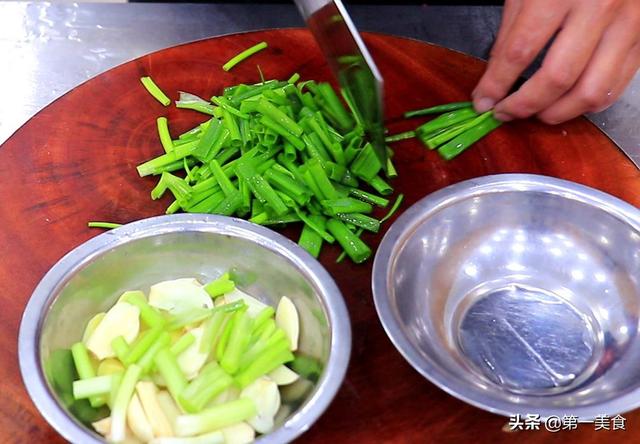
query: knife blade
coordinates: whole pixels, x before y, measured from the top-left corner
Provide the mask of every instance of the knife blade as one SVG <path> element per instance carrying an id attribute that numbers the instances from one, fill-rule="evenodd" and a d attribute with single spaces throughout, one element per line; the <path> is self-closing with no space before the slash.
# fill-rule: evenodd
<path id="1" fill-rule="evenodd" d="M 296 4 L 323 53 L 331 70 L 337 79 L 346 100 L 352 103 L 357 123 L 361 124 L 385 172 L 387 167 L 387 152 L 384 140 L 383 111 L 383 79 L 374 61 L 344 6 L 340 0 L 295 0 Z"/>

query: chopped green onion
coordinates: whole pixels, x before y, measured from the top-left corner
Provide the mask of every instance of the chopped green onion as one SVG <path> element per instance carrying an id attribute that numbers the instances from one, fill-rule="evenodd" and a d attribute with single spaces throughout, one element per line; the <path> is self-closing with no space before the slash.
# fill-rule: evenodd
<path id="1" fill-rule="evenodd" d="M 335 120 L 338 126 L 343 130 L 350 129 L 353 125 L 353 120 L 345 108 L 332 87 L 327 83 L 321 83 L 317 85 L 318 94 L 322 99 L 326 108 L 325 108 Z"/>
<path id="2" fill-rule="evenodd" d="M 167 96 L 155 83 L 151 78 L 152 77 L 141 77 L 140 80 L 143 85 L 148 92 L 159 102 L 164 106 L 168 106 L 171 102 L 171 101 Z"/>
<path id="3" fill-rule="evenodd" d="M 295 84 L 300 78 L 300 74 L 296 73 L 294 73 L 287 81 L 287 83 L 291 84 Z"/>
<path id="4" fill-rule="evenodd" d="M 122 224 L 116 223 L 106 222 L 92 221 L 87 224 L 89 228 L 97 228 L 110 229 L 114 229 L 122 226 Z"/>
<path id="5" fill-rule="evenodd" d="M 263 41 L 245 50 L 233 57 L 227 62 L 223 66 L 223 71 L 229 71 L 239 63 L 245 60 L 254 54 L 268 47 L 267 43 Z"/>
<path id="6" fill-rule="evenodd" d="M 434 119 L 420 126 L 416 130 L 416 134 L 422 138 L 432 134 L 437 131 L 451 127 L 452 125 L 476 118 L 478 115 L 473 108 L 461 108 L 441 115 Z"/>
<path id="7" fill-rule="evenodd" d="M 351 165 L 351 171 L 358 177 L 367 182 L 371 181 L 382 168 L 380 161 L 371 144 L 367 143 L 364 147 L 358 154 Z"/>
<path id="8" fill-rule="evenodd" d="M 313 256 L 317 258 L 319 256 L 323 241 L 323 237 L 313 228 L 305 223 L 299 239 L 298 244 Z M 323 216 L 317 215 L 310 215 L 309 219 L 321 229 L 324 231 L 326 227 L 326 222 Z"/>
<path id="9" fill-rule="evenodd" d="M 404 132 L 403 132 L 392 135 L 386 137 L 385 140 L 386 143 L 390 143 L 408 139 L 416 137 L 416 135 L 415 131 L 406 131 Z"/>
<path id="10" fill-rule="evenodd" d="M 331 234 L 332 234 L 348 255 L 355 263 L 362 263 L 371 256 L 372 252 L 370 248 L 358 237 L 353 234 L 346 226 L 344 223 L 336 219 L 330 219 L 327 223 L 327 228 Z"/>
<path id="11" fill-rule="evenodd" d="M 166 153 L 172 152 L 174 148 L 173 146 L 173 142 L 170 135 L 168 127 L 168 121 L 166 117 L 157 117 L 157 127 L 160 140 L 163 147 Z"/>
<path id="12" fill-rule="evenodd" d="M 322 224 L 316 219 L 311 217 L 312 215 L 307 216 L 299 209 L 295 207 L 295 211 L 301 221 L 302 220 L 305 224 L 305 225 L 312 229 L 326 241 L 329 243 L 335 243 L 335 238 L 331 234 L 326 231 Z"/>
<path id="13" fill-rule="evenodd" d="M 492 117 L 489 117 L 477 125 L 469 129 L 444 145 L 438 148 L 438 153 L 447 160 L 450 160 L 455 157 L 471 145 L 476 142 L 501 125 L 503 123 Z"/>
<path id="14" fill-rule="evenodd" d="M 406 112 L 404 115 L 405 118 L 410 118 L 418 116 L 433 114 L 439 114 L 460 109 L 469 108 L 473 107 L 472 102 L 467 101 L 465 102 L 455 102 L 442 105 L 435 106 L 427 108 L 410 111 Z"/>
<path id="15" fill-rule="evenodd" d="M 369 184 L 379 193 L 383 195 L 387 195 L 392 194 L 393 190 L 393 188 L 383 179 L 379 176 L 375 176 L 370 182 Z"/>
<path id="16" fill-rule="evenodd" d="M 243 181 L 247 182 L 253 193 L 261 202 L 273 210 L 276 215 L 284 215 L 288 210 L 286 206 L 281 199 L 265 179 L 260 175 L 257 172 L 253 166 L 247 162 L 239 162 L 235 168 L 236 173 Z"/>
<path id="17" fill-rule="evenodd" d="M 364 214 L 356 213 L 336 213 L 337 218 L 343 221 L 343 222 L 352 224 L 357 227 L 376 233 L 379 231 L 380 225 L 380 221 Z"/>
<path id="18" fill-rule="evenodd" d="M 389 157 L 387 160 L 386 177 L 390 179 L 395 179 L 398 175 L 397 171 L 394 164 L 393 163 L 391 158 Z"/>
<path id="19" fill-rule="evenodd" d="M 334 216 L 338 213 L 371 213 L 373 210 L 373 206 L 369 203 L 349 197 L 343 198 L 332 200 L 326 200 L 321 202 L 326 211 L 331 215 Z"/>
<path id="20" fill-rule="evenodd" d="M 443 144 L 453 139 L 459 135 L 465 132 L 469 129 L 479 124 L 488 118 L 492 116 L 492 111 L 488 111 L 469 121 L 464 122 L 441 133 L 431 136 L 424 141 L 427 146 L 431 149 L 434 149 Z"/>
<path id="21" fill-rule="evenodd" d="M 389 200 L 387 199 L 356 188 L 349 188 L 347 193 L 357 199 L 361 200 L 380 207 L 385 207 L 389 204 Z"/>
<path id="22" fill-rule="evenodd" d="M 278 108 L 262 97 L 258 102 L 257 107 L 257 111 L 273 120 L 295 136 L 301 136 L 304 130 L 293 120 Z"/>
<path id="23" fill-rule="evenodd" d="M 214 97 L 210 98 L 212 102 L 218 105 L 223 109 L 236 116 L 242 119 L 248 119 L 250 118 L 249 114 L 244 113 L 234 107 L 228 99 L 224 97 Z"/>
<path id="24" fill-rule="evenodd" d="M 404 199 L 404 195 L 403 194 L 399 194 L 396 200 L 387 214 L 381 219 L 380 218 L 380 223 L 382 223 L 386 221 L 392 217 L 395 214 L 402 203 Z"/>

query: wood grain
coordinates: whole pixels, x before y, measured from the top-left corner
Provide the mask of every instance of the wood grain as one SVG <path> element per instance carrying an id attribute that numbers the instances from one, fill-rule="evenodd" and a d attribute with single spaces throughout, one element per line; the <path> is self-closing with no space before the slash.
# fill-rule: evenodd
<path id="1" fill-rule="evenodd" d="M 162 152 L 155 130 L 155 118 L 164 114 L 174 135 L 205 119 L 198 113 L 159 106 L 139 85 L 139 76 L 150 75 L 174 100 L 181 89 L 207 98 L 229 84 L 258 81 L 257 63 L 268 78 L 287 78 L 295 71 L 307 79 L 326 80 L 331 76 L 309 33 L 302 30 L 276 30 L 219 37 L 171 48 L 145 56 L 106 72 L 69 92 L 36 115 L 0 148 L 0 345 L 3 357 L 0 366 L 0 441 L 17 443 L 62 442 L 35 409 L 24 390 L 18 369 L 17 336 L 20 317 L 30 294 L 41 277 L 63 254 L 99 232 L 85 228 L 87 220 L 131 221 L 162 213 L 168 202 L 151 202 L 148 194 L 155 181 L 138 177 L 134 166 Z M 507 419 L 481 411 L 451 397 L 421 377 L 401 357 L 388 340 L 376 316 L 370 289 L 371 263 L 361 266 L 333 263 L 338 251 L 326 248 L 321 259 L 340 286 L 348 304 L 354 333 L 351 365 L 343 387 L 324 416 L 302 437 L 301 442 L 396 442 L 537 442 L 600 443 L 615 439 L 628 442 L 640 439 L 640 412 L 628 413 L 627 432 L 596 432 L 591 425 L 581 425 L 578 430 L 554 434 L 542 431 L 511 434 L 500 431 Z M 552 128 L 533 121 L 509 123 L 451 162 L 446 162 L 414 141 L 397 143 L 395 160 L 400 174 L 394 185 L 407 196 L 404 208 L 431 192 L 458 181 L 487 174 L 514 172 L 538 173 L 568 179 L 604 190 L 637 206 L 640 202 L 640 172 L 595 126 L 581 118 Z M 400 116 L 405 110 L 468 98 L 485 64 L 465 55 L 417 41 L 382 35 L 366 35 L 365 39 L 386 80 L 386 111 L 392 133 L 415 127 L 421 120 L 401 121 Z M 220 67 L 230 56 L 264 39 L 271 47 L 226 74 Z M 367 241 L 376 246 L 381 236 L 368 236 Z"/>

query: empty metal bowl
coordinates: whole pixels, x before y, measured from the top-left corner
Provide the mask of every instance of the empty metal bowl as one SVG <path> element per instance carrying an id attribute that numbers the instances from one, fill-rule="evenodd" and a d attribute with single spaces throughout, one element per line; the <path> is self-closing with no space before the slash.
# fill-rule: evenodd
<path id="1" fill-rule="evenodd" d="M 501 415 L 540 414 L 543 419 L 553 415 L 577 415 L 581 420 L 624 412 L 640 406 L 640 347 L 637 322 L 640 314 L 640 211 L 621 200 L 582 185 L 543 176 L 514 174 L 483 177 L 452 185 L 419 201 L 396 221 L 385 236 L 375 258 L 373 280 L 375 304 L 385 330 L 399 351 L 420 373 L 447 392 L 475 406 Z"/>
<path id="2" fill-rule="evenodd" d="M 112 306 L 123 291 L 133 289 L 148 290 L 151 284 L 164 280 L 185 277 L 195 277 L 205 282 L 232 268 L 238 279 L 238 285 L 251 294 L 274 306 L 283 294 L 292 299 L 298 310 L 300 318 L 299 352 L 319 361 L 324 369 L 316 383 L 301 379 L 281 390 L 283 402 L 274 430 L 257 441 L 264 443 L 279 443 L 291 441 L 310 427 L 331 402 L 345 375 L 351 347 L 351 334 L 348 314 L 339 290 L 330 276 L 318 262 L 294 243 L 273 231 L 241 220 L 218 216 L 184 214 L 152 218 L 134 223 L 100 235 L 83 244 L 65 256 L 49 271 L 36 288 L 24 312 L 19 335 L 19 359 L 24 382 L 32 399 L 42 414 L 63 437 L 74 443 L 97 443 L 103 441 L 101 437 L 72 417 L 62 404 L 46 378 L 43 366 L 53 350 L 69 347 L 80 339 L 87 321 L 95 314 Z"/>

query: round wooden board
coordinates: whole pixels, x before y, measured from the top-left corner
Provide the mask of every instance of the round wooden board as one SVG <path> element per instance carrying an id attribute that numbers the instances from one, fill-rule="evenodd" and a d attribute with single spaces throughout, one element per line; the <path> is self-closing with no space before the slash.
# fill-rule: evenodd
<path id="1" fill-rule="evenodd" d="M 149 74 L 175 100 L 180 89 L 208 98 L 230 84 L 259 81 L 256 63 L 268 78 L 287 78 L 296 71 L 305 79 L 328 80 L 332 77 L 310 34 L 304 30 L 272 30 L 219 37 L 166 49 L 119 66 L 79 86 L 39 112 L 0 148 L 0 344 L 3 356 L 0 367 L 0 434 L 5 442 L 63 442 L 36 410 L 24 390 L 18 367 L 17 340 L 20 317 L 31 292 L 46 271 L 66 252 L 100 232 L 86 228 L 89 219 L 127 222 L 163 213 L 168 201 L 151 202 L 149 195 L 155 179 L 137 177 L 135 166 L 162 152 L 156 133 L 155 118 L 167 115 L 174 135 L 205 119 L 195 112 L 162 107 L 140 86 L 139 77 Z M 326 413 L 300 440 L 315 443 L 352 442 L 512 442 L 606 442 L 614 438 L 629 442 L 640 437 L 640 411 L 626 414 L 628 432 L 595 431 L 593 425 L 581 424 L 577 430 L 554 434 L 544 431 L 509 434 L 500 430 L 507 420 L 466 405 L 429 383 L 408 365 L 388 340 L 377 318 L 370 290 L 371 261 L 358 267 L 348 262 L 334 264 L 338 249 L 326 247 L 321 259 L 341 288 L 349 308 L 353 330 L 353 350 L 346 382 Z M 640 172 L 608 138 L 584 118 L 550 128 L 532 120 L 507 124 L 452 161 L 446 162 L 413 140 L 396 144 L 395 162 L 400 175 L 393 185 L 407 197 L 402 209 L 431 192 L 461 180 L 489 174 L 515 172 L 537 173 L 568 179 L 601 189 L 638 206 L 640 202 Z M 484 68 L 484 62 L 450 50 L 408 39 L 370 33 L 364 37 L 385 78 L 386 113 L 392 133 L 414 128 L 421 120 L 403 121 L 399 116 L 408 109 L 467 99 Z M 226 74 L 220 66 L 237 52 L 264 39 L 271 47 Z M 378 245 L 381 235 L 365 238 L 373 246 Z M 286 232 L 296 237 L 297 228 Z"/>

